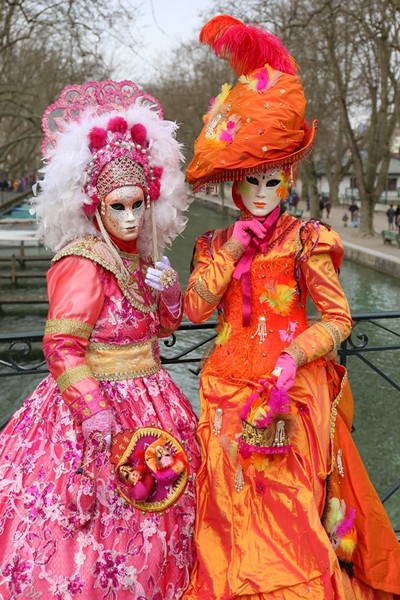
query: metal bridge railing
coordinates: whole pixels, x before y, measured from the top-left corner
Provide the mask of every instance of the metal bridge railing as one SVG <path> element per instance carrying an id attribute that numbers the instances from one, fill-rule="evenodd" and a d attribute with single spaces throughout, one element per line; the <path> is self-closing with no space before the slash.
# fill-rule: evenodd
<path id="1" fill-rule="evenodd" d="M 353 314 L 353 326 L 350 336 L 341 345 L 338 351 L 338 357 L 341 364 L 348 366 L 348 357 L 355 357 L 384 380 L 395 390 L 400 391 L 400 378 L 396 381 L 391 373 L 384 369 L 385 361 L 377 361 L 376 357 L 388 352 L 400 352 L 400 311 L 387 311 L 385 312 Z M 43 332 L 24 332 L 26 333 L 0 334 L 0 378 L 44 374 L 49 373 L 41 348 Z M 190 372 L 198 375 L 205 349 L 215 337 L 215 320 L 202 324 L 182 323 L 178 330 L 168 338 L 161 340 L 161 360 L 164 365 L 187 365 Z M 382 503 L 390 499 L 400 488 L 400 478 L 381 495 Z M 392 361 L 398 367 L 392 371 L 399 375 L 400 357 L 397 353 Z M 396 529 L 396 533 L 400 534 L 400 529 Z"/>

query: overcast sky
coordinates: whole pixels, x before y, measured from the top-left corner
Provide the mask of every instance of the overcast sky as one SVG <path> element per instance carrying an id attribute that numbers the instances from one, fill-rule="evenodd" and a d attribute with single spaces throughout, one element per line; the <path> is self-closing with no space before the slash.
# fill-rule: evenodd
<path id="1" fill-rule="evenodd" d="M 137 50 L 137 56 L 127 55 L 120 48 L 114 53 L 113 60 L 116 67 L 114 76 L 121 78 L 125 77 L 135 79 L 151 78 L 156 76 L 160 58 L 164 57 L 175 46 L 192 38 L 197 37 L 202 25 L 215 14 L 210 10 L 214 0 L 144 0 L 140 5 L 139 11 L 135 11 L 134 20 L 134 32 L 140 32 L 141 45 Z M 207 13 L 205 18 L 199 16 L 203 10 Z M 139 4 L 138 0 L 135 0 L 135 5 Z"/>

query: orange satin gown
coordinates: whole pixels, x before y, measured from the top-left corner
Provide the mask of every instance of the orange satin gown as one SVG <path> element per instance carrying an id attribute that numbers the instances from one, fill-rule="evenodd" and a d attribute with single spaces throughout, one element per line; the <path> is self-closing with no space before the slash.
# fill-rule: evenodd
<path id="1" fill-rule="evenodd" d="M 197 481 L 197 522 L 196 529 L 197 561 L 184 600 L 217 600 L 246 599 L 297 600 L 301 598 L 317 600 L 392 600 L 400 591 L 400 551 L 392 527 L 360 460 L 350 434 L 353 405 L 345 370 L 326 357 L 351 331 L 351 320 L 348 304 L 336 274 L 343 257 L 343 247 L 337 234 L 322 225 L 308 224 L 300 230 L 301 222 L 283 213 L 265 254 L 255 254 L 251 264 L 251 317 L 249 326 L 242 325 L 242 283 L 232 278 L 238 258 L 229 243 L 232 228 L 209 232 L 197 240 L 194 256 L 194 267 L 184 299 L 184 307 L 189 320 L 203 323 L 219 307 L 219 333 L 214 348 L 205 361 L 200 380 L 201 411 L 198 432 L 202 453 L 202 462 Z M 289 346 L 301 363 L 290 395 L 295 427 L 290 440 L 292 448 L 288 455 L 254 455 L 243 464 L 244 487 L 239 491 L 234 487 L 239 464 L 237 441 L 242 429 L 240 411 L 254 389 L 257 380 L 270 374 L 280 353 Z M 355 577 L 350 578 L 341 568 L 329 537 L 321 522 L 328 490 L 328 474 L 331 482 L 330 495 L 337 495 L 356 511 L 357 545 L 353 555 Z M 321 320 L 309 325 L 305 305 L 308 295 L 321 315 Z M 340 449 L 343 475 L 338 475 L 337 454 Z M 265 327 L 265 339 L 259 336 L 260 324 Z"/>

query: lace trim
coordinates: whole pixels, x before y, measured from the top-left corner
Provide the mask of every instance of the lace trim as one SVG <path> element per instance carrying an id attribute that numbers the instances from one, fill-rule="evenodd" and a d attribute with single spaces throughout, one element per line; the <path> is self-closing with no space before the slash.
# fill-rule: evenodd
<path id="1" fill-rule="evenodd" d="M 57 378 L 56 382 L 62 394 L 67 388 L 84 379 L 89 378 L 94 376 L 88 366 L 82 365 L 67 370 Z"/>
<path id="2" fill-rule="evenodd" d="M 297 367 L 301 367 L 302 366 L 308 362 L 308 359 L 306 354 L 304 350 L 297 344 L 293 342 L 294 343 L 290 344 L 287 348 L 285 348 L 284 352 L 290 355 L 296 363 Z"/>
<path id="3" fill-rule="evenodd" d="M 220 300 L 220 297 L 214 294 L 207 289 L 202 280 L 200 276 L 196 282 L 193 288 L 198 295 L 209 304 L 218 304 Z"/>
<path id="4" fill-rule="evenodd" d="M 244 248 L 240 242 L 239 242 L 233 238 L 230 238 L 229 240 L 225 242 L 221 248 L 221 250 L 225 251 L 227 254 L 235 260 L 237 260 L 241 258 L 244 252 Z"/>
<path id="5" fill-rule="evenodd" d="M 111 411 L 107 409 L 96 413 L 90 416 L 82 422 L 82 432 L 85 439 L 87 439 L 92 432 L 97 431 L 101 433 L 104 437 L 110 433 L 113 422 L 113 417 Z"/>
<path id="6" fill-rule="evenodd" d="M 122 293 L 132 306 L 142 312 L 147 314 L 153 312 L 157 307 L 157 301 L 149 304 L 144 304 L 143 299 L 140 293 L 137 282 L 134 277 L 134 273 L 140 268 L 140 259 L 139 255 L 127 255 L 132 262 L 127 264 L 126 268 L 132 276 L 132 279 L 127 280 L 109 251 L 105 243 L 93 236 L 88 236 L 75 243 L 69 245 L 55 255 L 51 262 L 56 262 L 62 258 L 73 255 L 85 257 L 99 264 L 104 268 L 114 274 L 117 280 Z"/>
<path id="7" fill-rule="evenodd" d="M 331 337 L 333 341 L 333 350 L 336 350 L 340 345 L 342 341 L 342 335 L 340 330 L 338 326 L 330 322 L 326 322 L 322 321 L 318 323 L 328 332 Z"/>
<path id="8" fill-rule="evenodd" d="M 332 404 L 331 410 L 330 423 L 330 432 L 331 454 L 331 467 L 327 475 L 330 475 L 333 471 L 336 464 L 334 443 L 335 429 L 336 425 L 337 413 L 338 413 L 337 408 L 343 394 L 344 387 L 347 381 L 347 372 L 345 372 L 341 384 L 339 392 Z M 339 464 L 338 467 L 340 469 Z"/>
<path id="9" fill-rule="evenodd" d="M 69 319 L 47 319 L 45 327 L 45 335 L 56 334 L 61 333 L 76 336 L 76 337 L 88 339 L 90 337 L 93 327 L 86 323 Z"/>

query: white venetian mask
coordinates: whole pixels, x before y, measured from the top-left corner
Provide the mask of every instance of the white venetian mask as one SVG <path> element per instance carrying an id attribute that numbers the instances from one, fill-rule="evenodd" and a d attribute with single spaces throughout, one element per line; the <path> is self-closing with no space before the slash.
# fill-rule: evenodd
<path id="1" fill-rule="evenodd" d="M 281 201 L 286 199 L 287 192 L 289 184 L 288 179 L 283 171 L 270 171 L 265 173 L 259 172 L 248 176 L 237 184 L 237 190 L 240 194 L 243 205 L 253 216 L 262 217 L 268 215 L 278 206 Z"/>

